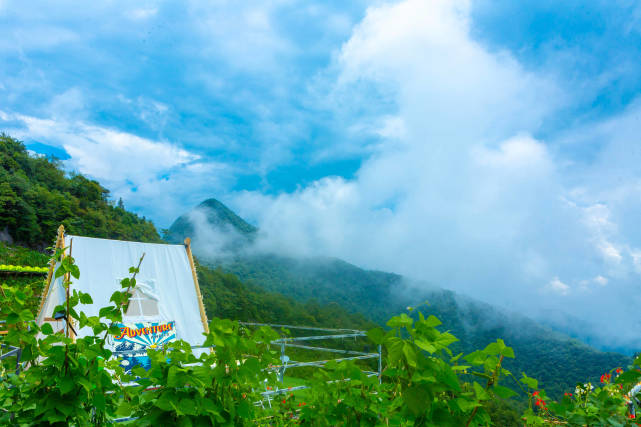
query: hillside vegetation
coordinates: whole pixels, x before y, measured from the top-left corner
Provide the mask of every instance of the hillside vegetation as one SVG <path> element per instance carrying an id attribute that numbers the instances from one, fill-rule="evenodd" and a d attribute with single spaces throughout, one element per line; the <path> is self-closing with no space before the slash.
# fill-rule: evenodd
<path id="1" fill-rule="evenodd" d="M 151 242 L 160 242 L 161 238 L 152 222 L 126 210 L 122 203 L 115 203 L 109 199 L 109 192 L 96 181 L 75 173 L 69 175 L 62 169 L 60 161 L 42 156 L 34 156 L 28 152 L 23 143 L 4 134 L 0 134 L 0 231 L 5 239 L 9 239 L 16 243 L 35 248 L 43 248 L 50 245 L 55 238 L 57 229 L 62 223 L 68 233 L 105 238 Z"/>
<path id="2" fill-rule="evenodd" d="M 421 311 L 437 316 L 460 341 L 451 346 L 455 352 L 471 352 L 501 338 L 516 351 L 517 358 L 506 363 L 506 367 L 516 372 L 523 372 L 536 377 L 551 395 L 558 396 L 574 388 L 578 382 L 587 380 L 597 382 L 604 369 L 617 366 L 626 366 L 632 360 L 627 356 L 611 352 L 602 352 L 565 335 L 543 326 L 528 318 L 458 294 L 448 290 L 431 287 L 423 291 L 405 287 L 403 277 L 389 273 L 364 270 L 340 260 L 325 258 L 297 259 L 268 255 L 236 258 L 219 262 L 223 269 L 236 275 L 243 281 L 276 292 L 295 297 L 297 301 L 306 301 L 312 298 L 320 303 L 337 303 L 351 311 L 362 314 L 382 325 L 393 314 L 405 311 L 407 306 L 420 306 Z"/>
<path id="3" fill-rule="evenodd" d="M 516 372 L 523 372 L 536 377 L 551 395 L 560 396 L 582 381 L 598 382 L 604 369 L 630 364 L 631 358 L 621 354 L 600 351 L 525 317 L 447 290 L 426 284 L 410 287 L 407 280 L 396 274 L 362 269 L 339 259 L 318 257 L 306 258 L 295 258 L 273 254 L 251 255 L 251 251 L 239 251 L 233 256 L 212 258 L 200 242 L 194 249 L 204 263 L 234 274 L 250 286 L 286 295 L 301 303 L 314 300 L 320 304 L 336 304 L 352 312 L 359 313 L 382 326 L 392 315 L 405 311 L 408 306 L 420 306 L 421 311 L 438 316 L 459 341 L 450 346 L 456 352 L 471 352 L 501 338 L 516 351 L 517 359 L 506 362 L 506 366 Z M 205 210 L 211 228 L 222 232 L 233 225 L 224 226 L 224 219 L 230 216 L 227 208 L 219 202 L 213 204 L 210 199 Z M 243 220 L 234 213 L 235 223 Z M 182 216 L 182 220 L 190 218 L 187 214 Z M 197 243 L 199 235 L 193 235 Z M 197 208 L 203 210 L 204 203 Z M 430 305 L 423 305 L 426 300 Z"/>
<path id="4" fill-rule="evenodd" d="M 267 291 L 259 287 L 245 284 L 234 274 L 224 272 L 221 268 L 211 269 L 200 264 L 197 269 L 199 282 L 206 310 L 209 317 L 216 317 L 263 323 L 274 323 L 335 328 L 370 329 L 376 325 L 360 314 L 352 314 L 336 303 L 330 303 L 322 305 L 312 299 L 302 303 L 278 293 Z"/>

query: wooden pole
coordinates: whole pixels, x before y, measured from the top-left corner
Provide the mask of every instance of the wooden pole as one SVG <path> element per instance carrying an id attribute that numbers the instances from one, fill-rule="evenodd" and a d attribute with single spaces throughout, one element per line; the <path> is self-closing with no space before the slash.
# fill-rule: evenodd
<path id="1" fill-rule="evenodd" d="M 52 280 L 56 262 L 53 256 L 50 262 L 49 269 L 47 277 L 41 298 L 41 300 L 37 318 L 39 318 L 45 301 L 49 291 L 51 282 Z M 57 231 L 57 237 L 55 246 L 53 250 L 53 254 L 55 254 L 56 250 L 62 246 L 64 246 L 64 226 L 60 225 Z"/>
<path id="2" fill-rule="evenodd" d="M 65 282 L 67 283 L 66 292 L 66 322 L 67 326 L 66 331 L 66 336 L 72 338 L 75 343 L 75 338 L 76 338 L 71 326 L 72 324 L 72 320 L 70 316 L 70 293 L 71 277 L 68 271 L 65 276 Z M 69 251 L 69 257 L 72 257 L 72 253 L 73 237 L 70 242 Z"/>
<path id="3" fill-rule="evenodd" d="M 208 321 L 203 302 L 198 281 L 197 274 L 194 262 L 190 245 L 191 244 L 191 240 L 188 236 L 184 241 L 185 246 L 192 273 L 197 297 L 199 306 L 201 319 L 204 329 L 205 333 L 209 333 Z"/>

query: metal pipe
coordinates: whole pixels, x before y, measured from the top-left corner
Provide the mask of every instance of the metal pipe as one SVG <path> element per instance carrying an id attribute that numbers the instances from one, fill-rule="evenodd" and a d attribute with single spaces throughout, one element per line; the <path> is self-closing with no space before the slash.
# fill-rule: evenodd
<path id="1" fill-rule="evenodd" d="M 303 362 L 296 362 L 291 364 L 287 364 L 287 368 L 301 367 L 306 366 L 322 366 L 328 362 L 332 361 L 337 362 L 345 361 L 350 360 L 357 360 L 372 359 L 378 357 L 378 353 L 369 353 L 371 354 L 343 358 L 323 360 L 319 361 Z M 282 365 L 278 366 L 274 366 L 271 368 L 281 368 Z"/>
<path id="2" fill-rule="evenodd" d="M 309 330 L 313 330 L 333 332 L 363 333 L 367 332 L 365 331 L 349 329 L 341 329 L 327 328 L 313 327 L 301 326 L 278 324 L 272 324 L 249 322 L 238 322 L 242 325 L 253 326 L 267 326 L 272 327 L 292 329 Z"/>
<path id="3" fill-rule="evenodd" d="M 305 349 L 321 351 L 331 352 L 343 354 L 366 355 L 371 353 L 354 351 L 350 350 L 343 350 L 330 348 L 320 347 L 309 346 L 298 344 L 292 344 L 286 343 L 285 346 L 287 347 L 291 347 Z"/>
<path id="4" fill-rule="evenodd" d="M 302 337 L 291 337 L 278 339 L 271 342 L 273 344 L 284 342 L 317 340 L 335 339 L 366 336 L 366 333 L 362 332 L 345 334 L 333 335 L 310 336 Z"/>
<path id="5" fill-rule="evenodd" d="M 383 383 L 382 382 L 382 347 L 379 343 L 378 348 L 378 372 L 379 384 Z"/>

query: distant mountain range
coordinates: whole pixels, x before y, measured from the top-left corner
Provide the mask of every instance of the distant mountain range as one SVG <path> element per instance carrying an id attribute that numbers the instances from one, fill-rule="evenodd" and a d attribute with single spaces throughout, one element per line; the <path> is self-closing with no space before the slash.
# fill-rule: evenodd
<path id="1" fill-rule="evenodd" d="M 260 253 L 250 249 L 259 231 L 217 200 L 209 199 L 177 219 L 171 227 L 167 236 L 171 241 L 180 242 L 189 235 L 195 242 L 194 251 L 200 262 L 236 274 L 243 282 L 273 292 L 278 292 L 299 301 L 316 301 L 322 304 L 336 303 L 348 310 L 365 316 L 376 323 L 383 324 L 390 317 L 406 310 L 408 306 L 418 306 L 421 311 L 436 315 L 451 332 L 461 340 L 454 348 L 462 352 L 470 352 L 500 338 L 514 348 L 517 358 L 505 366 L 515 372 L 523 371 L 540 380 L 542 387 L 557 395 L 574 388 L 577 382 L 596 381 L 603 372 L 615 367 L 628 365 L 631 361 L 629 357 L 616 353 L 602 352 L 526 317 L 438 287 L 412 282 L 396 274 L 362 269 L 339 259 L 323 257 L 294 258 L 273 253 Z M 200 237 L 212 235 L 227 236 L 223 247 Z"/>

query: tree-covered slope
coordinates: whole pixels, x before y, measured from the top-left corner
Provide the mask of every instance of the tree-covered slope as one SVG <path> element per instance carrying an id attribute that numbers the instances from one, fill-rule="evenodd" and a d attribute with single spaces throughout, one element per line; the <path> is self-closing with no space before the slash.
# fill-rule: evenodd
<path id="1" fill-rule="evenodd" d="M 626 366 L 632 359 L 619 353 L 601 352 L 579 341 L 545 327 L 531 319 L 461 295 L 448 290 L 432 287 L 420 291 L 406 286 L 402 276 L 381 272 L 364 270 L 343 261 L 329 258 L 295 259 L 272 255 L 266 256 L 240 257 L 230 260 L 218 261 L 222 268 L 239 276 L 243 281 L 294 297 L 299 301 L 305 301 L 312 298 L 321 303 L 336 303 L 380 323 L 411 306 L 417 306 L 422 312 L 436 315 L 443 323 L 460 341 L 452 346 L 455 351 L 468 352 L 481 348 L 500 338 L 513 347 L 517 356 L 515 360 L 506 362 L 506 367 L 517 372 L 523 371 L 540 380 L 543 387 L 557 395 L 574 388 L 577 382 L 588 380 L 597 382 L 604 371 L 619 366 Z"/>
<path id="2" fill-rule="evenodd" d="M 162 241 L 153 223 L 125 210 L 122 203 L 115 203 L 109 199 L 109 191 L 96 182 L 78 174 L 67 174 L 56 159 L 31 155 L 21 142 L 4 134 L 0 134 L 0 233 L 3 239 L 31 247 L 41 249 L 50 245 L 60 224 L 64 225 L 67 232 L 73 234 L 115 239 L 155 242 Z"/>
<path id="3" fill-rule="evenodd" d="M 577 382 L 597 381 L 603 372 L 614 367 L 627 365 L 631 359 L 618 353 L 602 352 L 542 325 L 531 319 L 434 286 L 410 286 L 402 276 L 390 273 L 365 270 L 338 259 L 328 258 L 293 258 L 274 254 L 248 255 L 251 251 L 238 252 L 236 256 L 212 257 L 210 251 L 200 253 L 202 262 L 236 275 L 250 286 L 258 287 L 292 297 L 299 302 L 314 300 L 321 304 L 336 304 L 350 311 L 359 313 L 376 322 L 382 323 L 392 316 L 406 310 L 407 306 L 420 306 L 421 311 L 435 315 L 461 340 L 452 347 L 460 352 L 469 352 L 483 347 L 499 338 L 514 348 L 518 358 L 507 365 L 516 372 L 524 372 L 541 380 L 542 385 L 556 395 L 573 389 Z M 427 300 L 430 305 L 421 305 Z"/>
<path id="4" fill-rule="evenodd" d="M 280 292 L 300 300 L 315 298 L 326 303 L 337 303 L 348 310 L 363 313 L 376 322 L 382 322 L 389 318 L 390 310 L 387 305 L 392 301 L 397 309 L 404 309 L 408 304 L 403 305 L 404 296 L 403 278 L 397 274 L 365 270 L 338 259 L 330 258 L 293 258 L 271 254 L 239 256 L 222 260 L 209 259 L 213 265 L 221 265 L 224 269 L 237 275 L 244 281 L 254 284 L 271 291 Z M 415 303 L 419 302 L 410 298 L 405 301 Z M 393 300 L 400 297 L 398 301 Z"/>
<path id="5" fill-rule="evenodd" d="M 259 287 L 245 284 L 234 274 L 225 272 L 220 269 L 212 269 L 202 265 L 197 265 L 198 278 L 207 314 L 210 318 L 215 317 L 263 323 L 273 323 L 336 328 L 365 329 L 371 329 L 375 324 L 359 314 L 352 314 L 339 305 L 332 303 L 322 305 L 312 300 L 302 302 L 275 292 L 269 292 Z"/>

